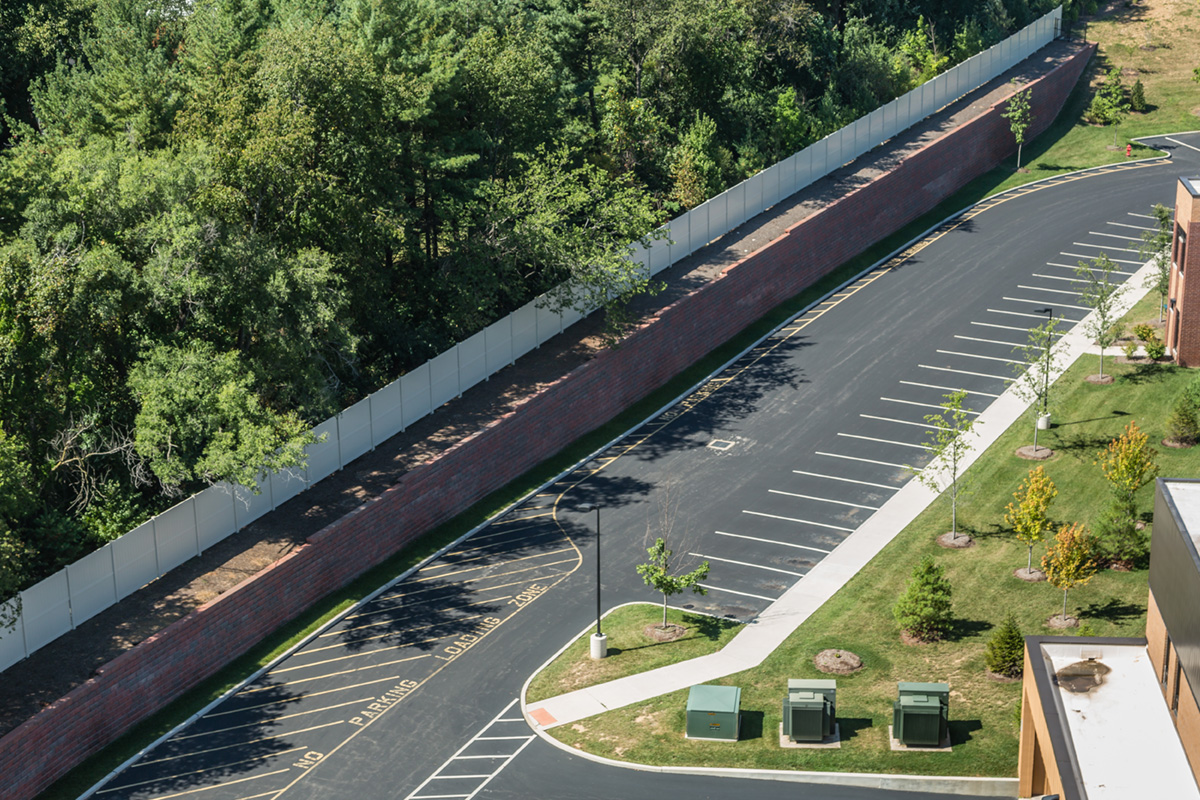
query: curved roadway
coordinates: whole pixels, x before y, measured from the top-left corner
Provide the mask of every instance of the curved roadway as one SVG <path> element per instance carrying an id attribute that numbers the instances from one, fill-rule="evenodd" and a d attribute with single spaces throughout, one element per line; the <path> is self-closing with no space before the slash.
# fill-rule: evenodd
<path id="1" fill-rule="evenodd" d="M 668 792 L 704 799 L 797 792 L 796 784 L 655 774 L 602 766 L 539 742 L 522 719 L 516 699 L 526 677 L 595 616 L 595 515 L 578 510 L 591 502 L 601 506 L 605 606 L 654 598 L 634 571 L 666 510 L 674 549 L 711 562 L 707 597 L 688 598 L 699 611 L 747 621 L 758 615 L 910 478 L 906 466 L 924 464 L 924 417 L 952 387 L 968 389 L 968 406 L 977 413 L 1002 391 L 1016 368 L 1014 351 L 1046 305 L 1067 322 L 1084 317 L 1072 281 L 1075 263 L 1106 251 L 1124 273 L 1136 270 L 1138 242 L 1154 203 L 1173 204 L 1177 177 L 1200 169 L 1200 134 L 1162 142 L 1173 159 L 1115 166 L 1024 187 L 985 201 L 777 331 L 678 403 L 468 539 L 360 605 L 94 789 L 103 800 L 186 798 L 205 800 L 352 798 L 592 797 L 657 798 Z M 805 786 L 808 797 L 901 799 L 907 793 Z"/>

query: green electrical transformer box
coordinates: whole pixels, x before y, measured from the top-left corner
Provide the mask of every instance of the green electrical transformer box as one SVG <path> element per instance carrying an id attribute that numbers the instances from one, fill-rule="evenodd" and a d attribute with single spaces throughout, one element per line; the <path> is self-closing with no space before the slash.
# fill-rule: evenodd
<path id="1" fill-rule="evenodd" d="M 740 688 L 736 687 L 697 685 L 690 688 L 686 712 L 686 737 L 690 739 L 702 739 L 736 741 L 738 737 L 740 718 Z"/>
<path id="2" fill-rule="evenodd" d="M 893 717 L 893 736 L 905 746 L 938 746 L 948 737 L 949 685 L 944 683 L 922 683 L 898 682 L 899 698 L 894 702 Z"/>
<path id="3" fill-rule="evenodd" d="M 833 734 L 836 712 L 836 681 L 827 679 L 803 680 L 793 679 L 788 681 L 788 694 L 783 701 L 783 734 L 794 742 L 819 742 Z"/>

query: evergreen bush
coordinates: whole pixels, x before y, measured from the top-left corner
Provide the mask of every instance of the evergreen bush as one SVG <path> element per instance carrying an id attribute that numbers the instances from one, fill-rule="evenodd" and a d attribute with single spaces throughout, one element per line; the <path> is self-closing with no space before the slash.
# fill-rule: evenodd
<path id="1" fill-rule="evenodd" d="M 1146 112 L 1146 103 L 1143 83 L 1138 78 L 1135 82 L 1131 90 L 1130 101 L 1130 106 L 1133 111 L 1140 113 Z"/>
<path id="2" fill-rule="evenodd" d="M 897 601 L 893 609 L 894 616 L 903 631 L 916 638 L 925 641 L 933 641 L 941 638 L 950 630 L 951 614 L 951 585 L 944 575 L 944 568 L 936 564 L 932 556 L 925 556 L 915 568 L 904 592 Z"/>
<path id="3" fill-rule="evenodd" d="M 1024 651 L 1024 641 L 1014 616 L 1010 613 L 992 635 L 986 646 L 985 659 L 988 669 L 995 674 L 1011 677 L 1018 677 L 1023 673 Z"/>

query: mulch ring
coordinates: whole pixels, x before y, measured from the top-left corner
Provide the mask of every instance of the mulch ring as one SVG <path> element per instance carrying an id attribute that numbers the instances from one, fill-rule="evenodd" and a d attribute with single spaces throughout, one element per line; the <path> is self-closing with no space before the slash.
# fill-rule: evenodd
<path id="1" fill-rule="evenodd" d="M 863 665 L 860 657 L 848 650 L 827 649 L 821 651 L 814 657 L 813 662 L 816 668 L 823 673 L 844 675 L 853 673 L 861 669 Z"/>
<path id="2" fill-rule="evenodd" d="M 1035 568 L 1031 569 L 1021 568 L 1013 571 L 1014 575 L 1021 580 L 1029 583 L 1044 582 L 1047 576 L 1042 571 Z"/>
<path id="3" fill-rule="evenodd" d="M 1046 626 L 1053 629 L 1064 629 L 1075 628 L 1079 626 L 1079 621 L 1077 618 L 1068 616 L 1064 619 L 1062 615 L 1055 615 L 1046 620 Z"/>
<path id="4" fill-rule="evenodd" d="M 664 627 L 660 624 L 655 623 L 644 627 L 643 632 L 646 636 L 653 639 L 658 642 L 666 642 L 676 640 L 685 636 L 688 632 L 687 628 L 679 625 L 669 624 Z"/>
<path id="5" fill-rule="evenodd" d="M 1184 449 L 1189 448 L 1195 445 L 1195 441 L 1181 441 L 1173 439 L 1162 439 L 1161 444 L 1167 448 L 1180 449 Z"/>
<path id="6" fill-rule="evenodd" d="M 929 644 L 937 639 L 927 639 L 919 637 L 902 630 L 900 636 L 901 641 L 906 645 L 911 646 L 919 646 Z"/>
<path id="7" fill-rule="evenodd" d="M 970 536 L 964 533 L 959 533 L 947 532 L 938 537 L 937 544 L 944 548 L 951 549 L 965 549 L 975 546 L 975 541 Z"/>
<path id="8" fill-rule="evenodd" d="M 1026 445 L 1016 449 L 1016 455 L 1023 459 L 1041 461 L 1048 459 L 1056 453 L 1052 449 L 1040 446 L 1035 449 L 1032 445 Z"/>
<path id="9" fill-rule="evenodd" d="M 1014 677 L 995 673 L 990 670 L 986 670 L 986 673 L 989 679 L 997 683 L 1010 684 L 1021 680 L 1021 676 Z"/>
<path id="10" fill-rule="evenodd" d="M 1113 384 L 1115 378 L 1109 374 L 1103 375 L 1093 374 L 1086 376 L 1085 380 L 1089 383 L 1101 385 Z"/>

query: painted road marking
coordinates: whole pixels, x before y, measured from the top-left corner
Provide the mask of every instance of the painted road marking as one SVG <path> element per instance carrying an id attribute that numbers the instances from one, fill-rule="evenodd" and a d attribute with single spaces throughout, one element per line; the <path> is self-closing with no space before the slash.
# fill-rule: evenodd
<path id="1" fill-rule="evenodd" d="M 396 621 L 393 617 L 376 622 L 337 630 L 322 634 L 317 638 L 323 638 L 384 625 L 394 624 Z M 463 605 L 436 609 L 437 613 L 441 613 L 453 610 L 460 610 L 509 598 L 505 596 L 479 600 Z M 427 629 L 434 625 L 423 625 L 389 632 L 383 636 Z M 434 602 L 442 598 L 435 597 L 413 603 L 400 605 L 406 609 Z M 335 647 L 345 646 L 340 644 L 320 648 L 303 650 L 306 653 L 317 652 Z M 371 639 L 355 639 L 355 643 Z"/>
<path id="2" fill-rule="evenodd" d="M 901 384 L 951 392 L 965 391 L 969 395 L 978 395 L 995 398 L 999 397 L 1000 395 L 980 391 L 934 385 L 911 381 L 901 380 Z M 941 406 L 934 406 L 939 408 Z"/>
<path id="3" fill-rule="evenodd" d="M 972 326 L 973 325 L 1028 333 L 1031 328 L 1001 325 L 1001 324 L 971 321 Z M 1060 337 L 1066 334 L 1062 332 L 1057 331 L 1053 334 Z M 1039 315 L 1019 315 L 1022 316 L 1041 316 Z M 999 313 L 1014 313 L 1012 312 L 996 312 Z"/>
<path id="4" fill-rule="evenodd" d="M 903 420 L 867 414 L 859 414 L 860 417 L 910 426 L 919 427 L 927 431 L 938 430 L 951 430 L 946 426 L 934 425 L 927 422 L 919 422 Z M 936 408 L 941 408 L 941 406 L 930 406 Z"/>
<path id="5" fill-rule="evenodd" d="M 306 699 L 327 694 L 340 692 L 389 681 L 396 681 L 400 679 L 401 675 L 394 675 L 359 683 L 344 687 L 335 688 L 279 700 L 257 705 L 239 707 L 232 710 L 212 713 L 204 715 L 203 719 L 237 713 L 296 702 L 302 699 Z M 240 692 L 233 697 L 240 696 L 244 693 Z"/>
<path id="6" fill-rule="evenodd" d="M 874 510 L 878 510 L 878 507 L 841 501 L 795 493 L 772 489 L 768 491 L 771 493 L 823 502 L 852 507 Z"/>
<path id="7" fill-rule="evenodd" d="M 798 470 L 792 470 L 793 473 L 814 477 L 868 486 L 897 492 L 900 487 L 869 482 L 837 476 L 829 475 Z M 736 535 L 734 534 L 725 534 L 728 535 Z"/>
<path id="8" fill-rule="evenodd" d="M 1025 364 L 1025 360 L 1018 360 L 1006 358 L 981 355 L 962 352 L 937 349 L 937 353 L 953 355 L 964 357 L 973 358 L 1019 364 Z"/>
<path id="9" fill-rule="evenodd" d="M 927 445 L 910 443 L 860 435 L 838 432 L 838 436 L 899 446 L 925 450 L 934 449 Z"/>
<path id="10" fill-rule="evenodd" d="M 172 794 L 158 796 L 155 800 L 164 800 L 219 788 L 284 773 L 289 772 L 290 768 L 284 769 L 239 779 L 227 781 L 207 787 L 203 787 Z"/>
<path id="11" fill-rule="evenodd" d="M 1156 227 L 1132 225 L 1125 223 L 1121 223 L 1109 221 L 1107 224 L 1116 226 L 1125 227 L 1146 231 L 1157 231 Z"/>
<path id="12" fill-rule="evenodd" d="M 709 584 L 696 584 L 709 591 L 717 591 L 761 600 L 772 603 L 779 598 L 773 598 L 724 588 Z"/>
<path id="13" fill-rule="evenodd" d="M 398 608 L 409 608 L 445 598 L 437 597 L 412 603 L 403 602 L 404 598 L 441 591 L 449 588 L 444 586 L 428 586 L 417 590 L 388 596 L 388 599 L 398 599 L 402 601 L 393 605 L 381 606 L 376 610 L 352 616 L 358 618 L 373 615 Z M 492 585 L 475 591 L 491 591 L 516 585 L 524 585 L 529 579 L 524 579 L 507 583 Z M 543 576 L 538 580 L 544 580 L 567 575 L 569 572 L 555 572 L 547 576 Z M 500 576 L 487 576 L 492 578 L 515 573 L 505 573 Z M 498 597 L 479 601 L 485 603 Z M 467 582 L 474 582 L 482 579 L 476 578 Z M 523 572 L 527 570 L 520 570 L 516 572 Z"/>
<path id="14" fill-rule="evenodd" d="M 363 666 L 347 670 L 279 683 L 271 684 L 254 689 L 248 689 L 238 694 L 248 694 L 275 689 L 285 686 L 290 686 L 321 679 L 360 672 L 400 663 L 417 660 L 429 657 L 429 653 L 416 656 L 390 661 L 379 664 Z"/>
<path id="15" fill-rule="evenodd" d="M 1140 253 L 1140 249 L 1134 248 L 1127 248 L 1115 247 L 1105 244 L 1095 244 L 1080 242 L 1072 242 L 1073 246 L 1092 247 L 1103 251 L 1110 250 L 1124 252 L 1129 252 Z"/>
<path id="16" fill-rule="evenodd" d="M 499 562 L 495 564 L 476 566 L 448 573 L 415 579 L 411 582 L 416 583 L 432 580 L 445 578 L 450 576 L 462 574 L 492 567 L 498 567 L 527 560 L 568 552 L 574 548 L 562 548 L 560 549 Z"/>
<path id="17" fill-rule="evenodd" d="M 1012 347 L 1019 347 L 1024 345 L 1021 343 L 1015 343 L 1008 341 L 997 340 L 959 335 L 955 334 L 952 338 L 970 341 L 1001 345 Z"/>
<path id="18" fill-rule="evenodd" d="M 1200 153 L 1200 149 L 1194 146 L 1181 141 L 1177 140 L 1172 137 L 1168 136 L 1164 136 L 1163 138 L 1169 141 L 1178 145 L 1186 147 L 1190 149 L 1196 150 Z"/>
<path id="19" fill-rule="evenodd" d="M 732 533 L 721 531 L 713 531 L 719 535 L 750 540 L 769 544 L 808 550 L 828 554 L 833 551 L 820 548 L 787 542 Z"/>
<path id="20" fill-rule="evenodd" d="M 753 568 L 776 572 L 791 575 L 798 577 L 804 577 L 802 573 L 740 561 L 693 552 L 689 554 L 703 559 L 738 565 Z"/>
<path id="21" fill-rule="evenodd" d="M 921 368 L 928 369 L 937 371 L 968 375 L 1009 382 L 1013 380 L 1012 378 L 983 373 L 929 365 L 917 364 Z"/>
<path id="22" fill-rule="evenodd" d="M 196 738 L 266 724 L 273 724 L 280 720 L 288 719 L 352 705 L 374 699 L 372 696 L 325 707 L 274 717 L 268 720 L 262 720 L 199 733 L 172 737 L 169 741 L 173 742 Z"/>
<path id="23" fill-rule="evenodd" d="M 1086 311 L 1090 311 L 1090 307 L 1074 305 L 1057 301 L 1033 300 L 1033 299 L 1004 296 L 1002 299 L 1013 302 L 1032 305 L 1045 304 L 1049 303 L 1053 305 L 1056 311 L 1060 308 L 1072 309 Z"/>
<path id="24" fill-rule="evenodd" d="M 162 781 L 167 781 L 207 772 L 218 769 L 224 769 L 290 753 L 306 750 L 306 747 L 298 747 L 287 750 L 269 753 L 237 761 L 205 768 L 134 783 L 125 784 L 112 788 L 97 790 L 95 794 L 101 794 L 124 790 Z"/>
<path id="25" fill-rule="evenodd" d="M 1039 273 L 1033 273 L 1032 276 L 1044 279 L 1048 279 L 1060 281 L 1064 281 L 1074 283 L 1083 283 L 1079 278 L 1073 278 L 1047 275 Z"/>
<path id="26" fill-rule="evenodd" d="M 1131 260 L 1115 258 L 1110 257 L 1110 261 L 1114 263 L 1134 265 L 1141 266 L 1141 262 Z M 1079 254 L 1059 251 L 1061 255 L 1076 258 L 1090 260 L 1096 257 L 1084 254 Z M 1078 264 L 1074 265 L 1067 265 L 1050 262 L 1046 262 L 1052 266 L 1065 267 L 1072 269 L 1078 269 Z M 1134 273 L 1119 273 L 1122 274 L 1132 275 Z M 1114 269 L 1114 274 L 1117 274 Z"/>
<path id="27" fill-rule="evenodd" d="M 1097 235 L 1107 237 L 1123 239 L 1127 241 L 1141 241 L 1141 236 L 1133 236 L 1121 234 L 1113 234 L 1093 231 L 1089 231 L 1089 235 Z"/>
<path id="28" fill-rule="evenodd" d="M 884 401 L 898 403 L 945 411 L 942 405 L 884 397 L 879 398 Z M 981 412 L 963 409 L 963 413 L 972 414 L 978 416 Z M 876 417 L 879 419 L 886 419 L 881 417 Z M 923 424 L 921 423 L 910 423 L 913 424 Z"/>
<path id="29" fill-rule="evenodd" d="M 875 464 L 883 466 L 892 467 L 903 470 L 908 470 L 910 466 L 902 464 L 849 456 L 819 451 L 816 451 L 816 455 L 818 455 Z"/>
<path id="30" fill-rule="evenodd" d="M 507 721 L 504 717 L 520 699 L 516 698 L 470 739 L 407 796 L 406 800 L 416 800 L 445 797 L 473 798 L 518 755 L 536 738 L 536 734 L 529 734 L 521 736 L 484 736 L 498 722 Z M 433 780 L 473 780 L 480 782 L 470 793 L 453 795 L 420 794 Z M 468 755 L 464 752 L 478 741 L 521 740 L 521 745 L 512 753 L 492 755 Z M 468 774 L 449 774 L 444 771 L 454 762 L 467 760 L 478 761 L 485 759 L 503 759 L 492 771 L 483 773 L 475 772 Z"/>
<path id="31" fill-rule="evenodd" d="M 743 510 L 742 513 L 769 518 L 809 525 L 846 532 L 852 532 L 856 529 L 846 527 L 800 519 L 747 510 Z"/>
<path id="32" fill-rule="evenodd" d="M 377 654 L 432 642 L 454 636 L 454 634 L 446 634 L 418 641 L 404 642 L 395 645 L 353 653 L 328 659 L 270 671 L 267 675 L 271 676 L 293 671 Z M 486 613 L 469 616 L 456 617 L 426 627 L 434 627 L 464 622 L 485 617 Z"/>
<path id="33" fill-rule="evenodd" d="M 233 744 L 220 746 L 142 762 L 132 765 L 131 769 L 143 767 L 149 765 L 224 750 L 236 747 L 242 747 L 257 742 L 268 741 L 337 725 L 344 724 L 345 720 L 337 721 L 302 729 L 256 738 Z"/>
<path id="34" fill-rule="evenodd" d="M 1041 287 L 1024 285 L 1018 285 L 1018 288 L 1044 292 L 1076 296 L 1081 296 L 1083 292 L 1058 289 L 1053 289 L 1045 287 Z"/>
<path id="35" fill-rule="evenodd" d="M 988 308 L 987 312 L 1028 318 L 1040 319 L 1044 322 L 1046 318 L 1044 314 L 1036 314 L 1003 310 L 998 309 Z M 1073 320 L 1062 317 L 1057 317 L 1072 323 L 1077 322 L 1077 320 Z"/>
<path id="36" fill-rule="evenodd" d="M 528 521 L 528 520 L 543 517 L 553 516 L 553 511 L 544 513 L 518 517 L 515 516 L 508 519 L 502 519 L 489 523 L 494 526 Z M 508 513 L 513 514 L 518 513 L 520 509 Z"/>

